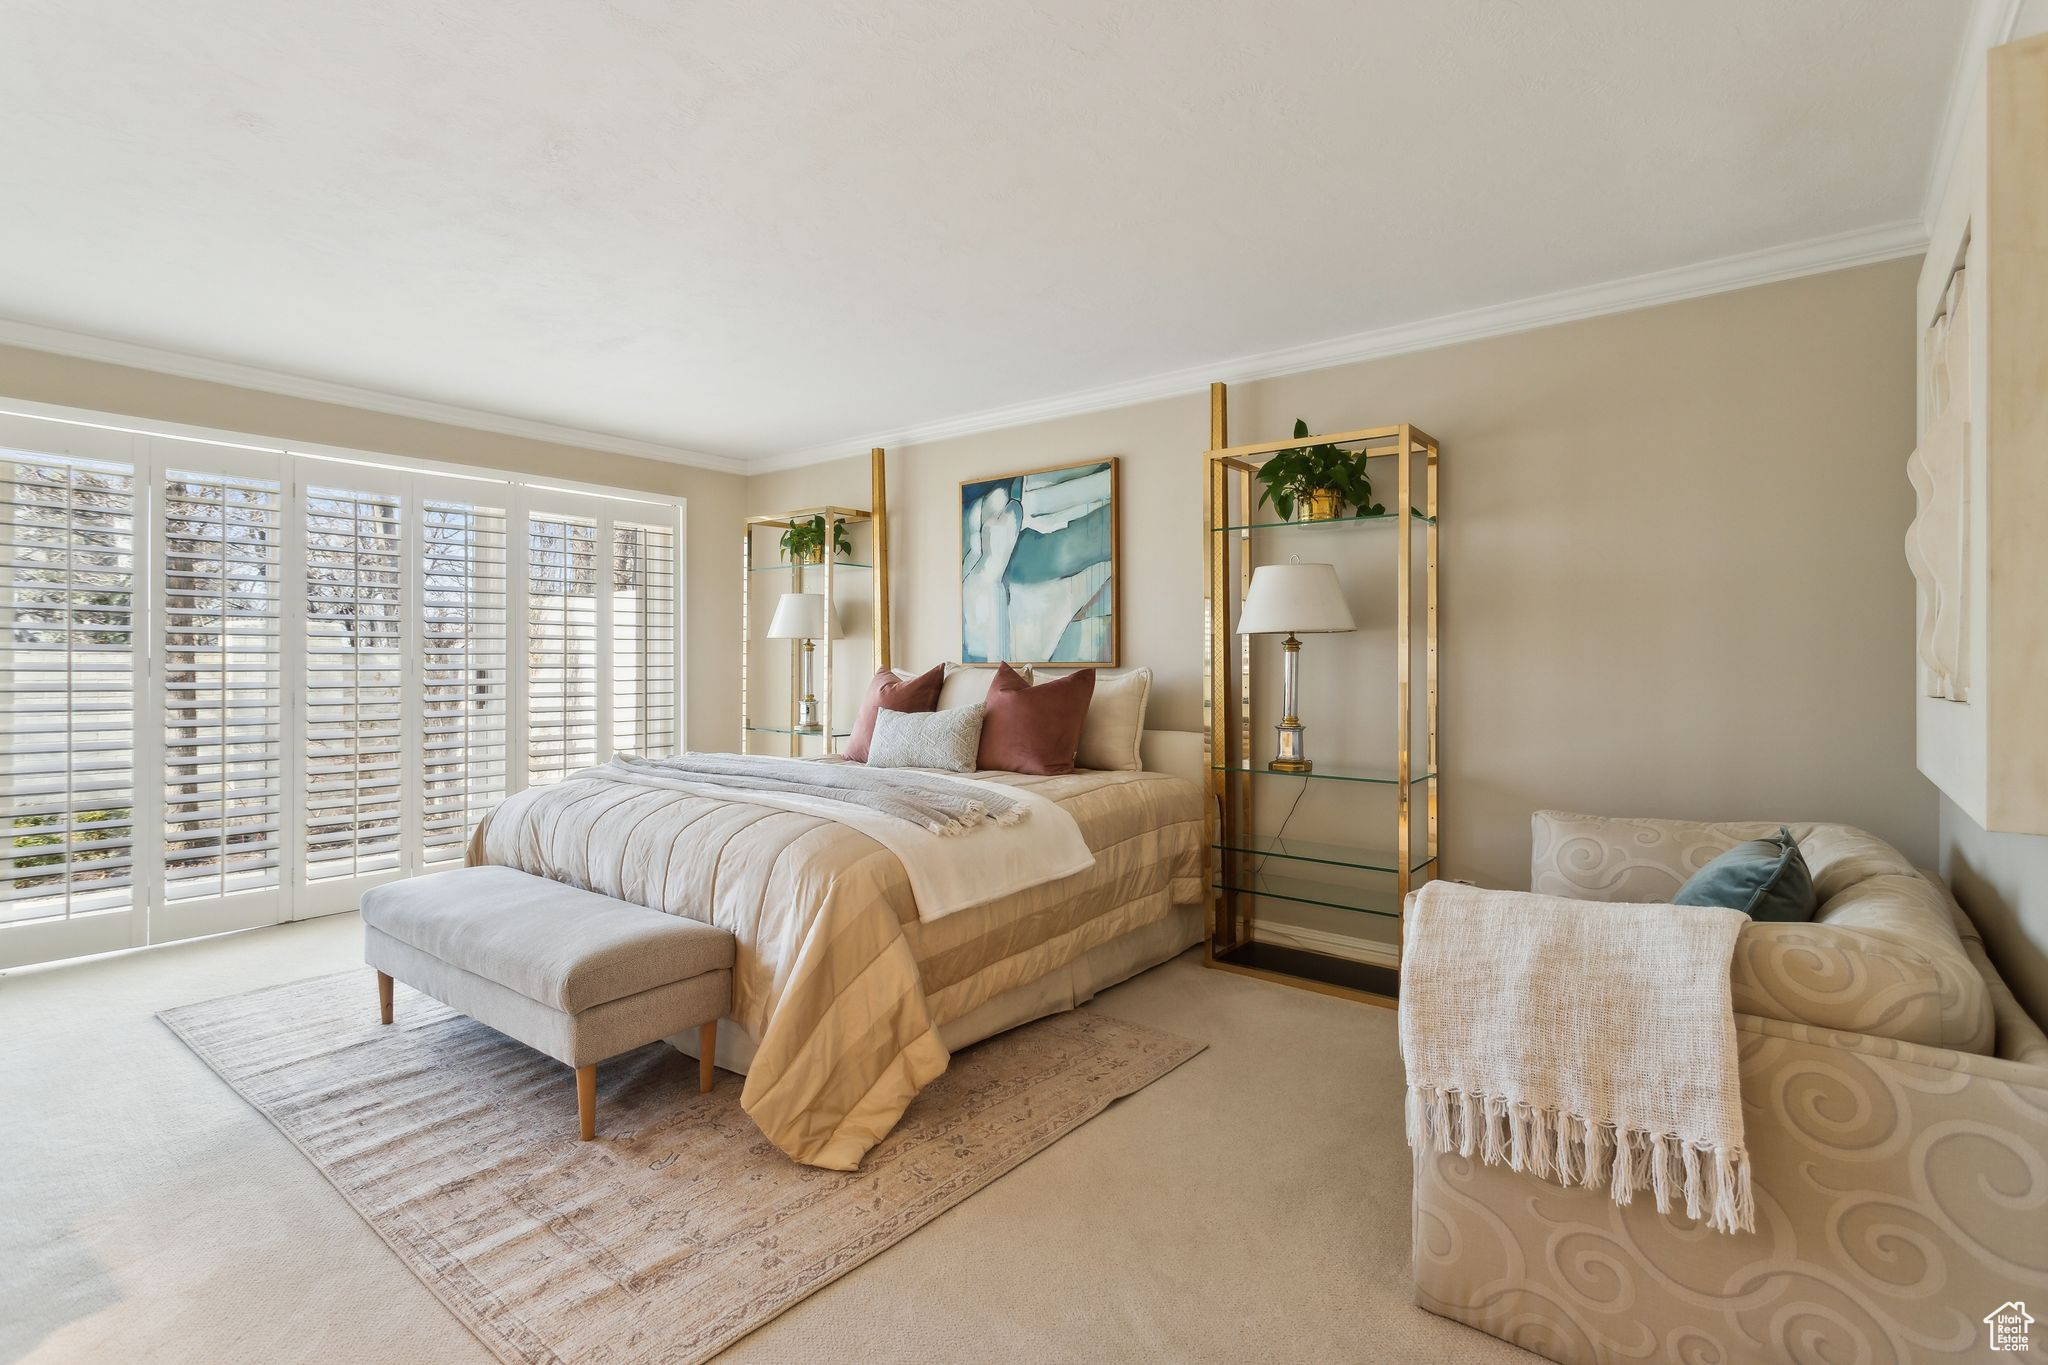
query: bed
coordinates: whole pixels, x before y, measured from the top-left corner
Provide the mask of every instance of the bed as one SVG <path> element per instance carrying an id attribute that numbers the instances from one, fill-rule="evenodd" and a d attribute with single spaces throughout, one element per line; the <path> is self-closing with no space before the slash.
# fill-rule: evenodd
<path id="1" fill-rule="evenodd" d="M 720 1065 L 747 1074 L 740 1102 L 765 1135 L 794 1160 L 832 1169 L 850 1170 L 890 1130 L 919 1090 L 943 1072 L 952 1052 L 1011 1027 L 1080 1004 L 1100 989 L 1173 957 L 1202 938 L 1205 829 L 1201 736 L 1188 732 L 1146 731 L 1141 771 L 1032 776 L 1001 771 L 975 775 L 1048 798 L 1073 816 L 1096 860 L 1088 870 L 937 919 L 922 920 L 900 859 L 867 835 L 831 819 L 744 802 L 574 779 L 523 792 L 491 811 L 470 844 L 470 861 L 497 863 L 726 929 L 738 939 L 732 1024 L 720 1032 Z"/>

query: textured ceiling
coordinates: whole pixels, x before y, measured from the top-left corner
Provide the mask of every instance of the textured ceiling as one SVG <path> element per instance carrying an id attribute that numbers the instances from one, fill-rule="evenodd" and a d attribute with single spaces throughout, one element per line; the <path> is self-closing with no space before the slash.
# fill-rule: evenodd
<path id="1" fill-rule="evenodd" d="M 765 455 L 1602 281 L 1915 218 L 1970 8 L 1963 3 L 1326 0 L 1024 3 L 1014 0 L 864 0 L 803 4 L 534 0 L 0 1 L 0 317 L 734 457 Z"/>

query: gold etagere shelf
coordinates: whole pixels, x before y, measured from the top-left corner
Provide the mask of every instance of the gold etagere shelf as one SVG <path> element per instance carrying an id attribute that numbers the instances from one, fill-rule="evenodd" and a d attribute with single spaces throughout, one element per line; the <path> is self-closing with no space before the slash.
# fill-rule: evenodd
<path id="1" fill-rule="evenodd" d="M 861 508 L 826 505 L 745 518 L 741 538 L 740 752 L 749 753 L 785 746 L 791 756 L 802 756 L 807 741 L 815 741 L 819 752 L 832 755 L 851 732 L 834 705 L 836 638 L 829 634 L 820 641 L 816 702 L 819 719 L 813 726 L 800 723 L 806 641 L 790 650 L 787 715 L 773 717 L 760 714 L 754 688 L 754 595 L 758 581 L 777 595 L 819 590 L 828 605 L 828 620 L 838 614 L 841 603 L 840 584 L 853 574 L 870 579 L 874 669 L 888 668 L 891 656 L 889 564 L 885 451 L 871 449 L 871 507 Z M 781 534 L 821 516 L 825 522 L 824 544 L 818 561 L 809 562 L 757 552 L 757 536 L 766 533 Z M 868 526 L 867 559 L 840 556 L 836 551 L 836 528 L 842 524 L 848 529 Z"/>
<path id="2" fill-rule="evenodd" d="M 1205 456 L 1205 748 L 1210 771 L 1210 909 L 1205 961 L 1210 966 L 1388 1006 L 1398 998 L 1403 903 L 1412 885 L 1441 875 L 1438 846 L 1441 799 L 1438 765 L 1438 442 L 1407 424 L 1232 446 L 1228 438 L 1226 387 L 1211 385 L 1211 445 Z M 1317 536 L 1392 530 L 1395 554 L 1394 673 L 1390 694 L 1397 734 L 1391 764 L 1383 768 L 1316 764 L 1311 772 L 1273 770 L 1254 744 L 1252 638 L 1235 632 L 1266 535 L 1313 529 Z M 1281 451 L 1330 444 L 1365 453 L 1377 495 L 1392 508 L 1383 514 L 1308 521 L 1262 520 L 1254 500 L 1256 471 Z M 1300 946 L 1301 934 L 1260 934 L 1260 905 L 1268 901 L 1371 917 L 1382 929 L 1360 936 L 1357 951 L 1331 952 Z M 1258 833 L 1261 793 L 1284 802 L 1304 798 L 1346 802 L 1339 824 L 1365 833 L 1361 842 L 1320 842 L 1283 835 L 1295 807 L 1282 805 L 1281 833 Z M 1421 649 L 1424 725 L 1421 761 L 1417 763 L 1413 688 L 1417 645 Z M 1417 538 L 1421 541 L 1421 630 L 1416 631 Z M 1394 799 L 1391 824 L 1380 808 L 1386 793 Z M 1369 696 L 1371 684 L 1360 679 L 1354 695 Z"/>

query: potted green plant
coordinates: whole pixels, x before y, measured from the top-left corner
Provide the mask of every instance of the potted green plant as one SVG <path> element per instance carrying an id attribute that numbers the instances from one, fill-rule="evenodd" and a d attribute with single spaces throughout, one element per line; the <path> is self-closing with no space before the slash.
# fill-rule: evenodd
<path id="1" fill-rule="evenodd" d="M 1283 520 L 1294 520 L 1297 507 L 1303 512 L 1302 520 L 1315 521 L 1335 519 L 1346 505 L 1355 509 L 1355 516 L 1384 515 L 1385 507 L 1373 501 L 1364 452 L 1348 452 L 1333 444 L 1324 443 L 1293 448 L 1276 453 L 1256 473 L 1263 487 L 1258 505 L 1264 507 L 1269 501 Z M 1293 434 L 1296 440 L 1310 436 L 1306 421 L 1297 419 Z"/>
<path id="2" fill-rule="evenodd" d="M 822 561 L 826 535 L 826 523 L 823 513 L 806 520 L 795 521 L 783 532 L 779 542 L 784 558 L 798 565 L 816 565 Z M 835 554 L 840 557 L 849 556 L 853 548 L 842 517 L 832 523 L 832 541 Z"/>

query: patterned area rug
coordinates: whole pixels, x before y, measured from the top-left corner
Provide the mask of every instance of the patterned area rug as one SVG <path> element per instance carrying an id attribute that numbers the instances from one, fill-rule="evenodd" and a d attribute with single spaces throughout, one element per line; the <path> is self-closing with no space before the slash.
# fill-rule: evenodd
<path id="1" fill-rule="evenodd" d="M 298 1146 L 434 1293 L 504 1361 L 699 1362 L 891 1245 L 1123 1097 L 1139 1090 L 1202 1050 L 1202 1044 L 1088 1011 L 1070 1011 L 1006 1033 L 960 1053 L 855 1173 L 797 1166 L 765 1140 L 737 1106 L 741 1078 L 722 1071 L 712 1094 L 696 1093 L 696 1062 L 658 1043 L 599 1067 L 599 1140 L 577 1142 L 571 1070 L 400 985 L 395 1026 L 377 1025 L 372 973 L 341 973 L 167 1011 L 160 1016 L 199 1056 Z"/>

